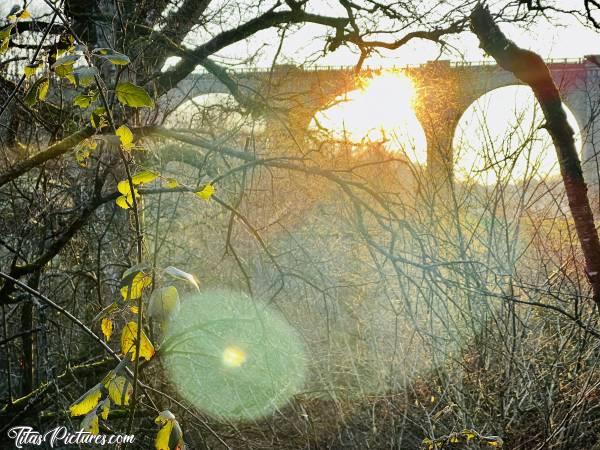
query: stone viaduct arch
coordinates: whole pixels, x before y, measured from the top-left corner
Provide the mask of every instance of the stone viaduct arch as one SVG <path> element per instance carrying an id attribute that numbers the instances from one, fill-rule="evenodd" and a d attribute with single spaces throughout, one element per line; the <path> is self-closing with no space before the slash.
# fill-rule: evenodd
<path id="1" fill-rule="evenodd" d="M 415 112 L 424 130 L 427 141 L 427 155 L 428 167 L 436 176 L 451 177 L 453 164 L 452 141 L 458 123 L 463 114 L 472 103 L 485 94 L 497 88 L 521 84 L 512 74 L 495 65 L 476 63 L 451 63 L 447 61 L 434 61 L 415 67 L 400 69 L 412 79 L 416 89 L 416 101 Z M 357 88 L 357 78 L 353 68 L 323 68 L 315 70 L 306 70 L 290 65 L 276 66 L 273 72 L 257 70 L 232 74 L 240 85 L 240 90 L 249 96 L 259 96 L 268 101 L 275 113 L 285 117 L 293 130 L 301 132 L 305 131 L 316 112 L 325 108 L 338 96 Z M 565 103 L 574 115 L 581 131 L 583 148 L 581 153 L 586 180 L 591 184 L 598 184 L 600 163 L 595 155 L 600 149 L 600 67 L 589 59 L 573 61 L 550 61 L 548 65 Z M 169 92 L 161 101 L 171 105 L 202 94 L 219 93 L 229 93 L 227 87 L 210 74 L 202 73 L 190 76 Z M 380 70 L 367 68 L 361 75 L 377 74 Z"/>

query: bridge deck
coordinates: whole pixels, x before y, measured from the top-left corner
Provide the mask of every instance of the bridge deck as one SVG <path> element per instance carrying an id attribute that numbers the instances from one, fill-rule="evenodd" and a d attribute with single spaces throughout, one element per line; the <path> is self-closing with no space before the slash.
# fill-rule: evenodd
<path id="1" fill-rule="evenodd" d="M 443 60 L 431 61 L 421 64 L 414 64 L 383 66 L 363 66 L 360 72 L 367 72 L 384 70 L 425 69 L 437 64 L 446 66 L 452 68 L 470 68 L 477 69 L 497 67 L 497 63 L 492 59 L 476 61 L 455 61 Z M 290 64 L 283 64 L 272 67 L 246 67 L 232 68 L 231 72 L 250 74 L 254 73 L 261 74 L 279 70 L 295 70 L 305 72 L 328 72 L 333 71 L 352 72 L 356 70 L 356 66 L 345 65 L 333 66 L 298 66 Z M 550 66 L 559 66 L 564 69 L 567 66 L 579 66 L 583 64 L 590 64 L 589 69 L 600 70 L 600 66 L 591 61 L 586 57 L 581 58 L 572 58 L 550 59 L 545 62 Z M 196 73 L 201 74 L 209 74 L 204 68 L 198 68 Z"/>

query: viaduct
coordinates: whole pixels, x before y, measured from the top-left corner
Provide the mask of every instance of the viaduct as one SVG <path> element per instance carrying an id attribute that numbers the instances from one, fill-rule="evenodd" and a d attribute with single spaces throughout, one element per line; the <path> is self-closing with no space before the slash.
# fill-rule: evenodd
<path id="1" fill-rule="evenodd" d="M 429 168 L 439 168 L 451 175 L 453 166 L 452 140 L 459 120 L 468 107 L 481 96 L 497 88 L 521 84 L 513 75 L 498 66 L 487 63 L 454 63 L 447 61 L 434 61 L 418 66 L 410 66 L 398 69 L 411 78 L 416 89 L 415 113 L 423 128 L 427 141 L 427 163 Z M 250 70 L 231 73 L 245 95 L 258 96 L 285 112 L 291 128 L 297 131 L 305 130 L 317 111 L 327 108 L 338 96 L 357 88 L 358 77 L 353 67 L 325 67 L 307 70 L 291 65 L 282 65 L 270 70 Z M 596 147 L 600 152 L 600 57 L 593 55 L 577 60 L 553 60 L 546 62 L 566 104 L 576 118 L 581 134 L 582 145 L 581 154 L 586 180 L 590 184 L 597 184 L 600 177 L 600 161 L 596 157 Z M 210 73 L 196 73 L 184 80 L 163 99 L 171 105 L 202 95 L 216 93 L 229 93 L 228 88 Z M 369 69 L 362 70 L 361 76 L 372 76 L 385 69 Z"/>

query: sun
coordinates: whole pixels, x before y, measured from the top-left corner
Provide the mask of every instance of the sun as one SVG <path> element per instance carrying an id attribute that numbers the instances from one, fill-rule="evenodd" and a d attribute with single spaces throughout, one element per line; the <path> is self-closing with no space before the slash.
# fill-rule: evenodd
<path id="1" fill-rule="evenodd" d="M 346 140 L 356 144 L 382 143 L 387 151 L 394 153 L 404 153 L 414 163 L 422 164 L 426 163 L 426 146 L 424 132 L 416 117 L 413 107 L 416 96 L 416 91 L 411 79 L 401 71 L 384 71 L 372 77 L 358 79 L 359 88 L 337 98 L 333 106 L 316 114 L 316 123 L 328 130 L 335 139 Z"/>

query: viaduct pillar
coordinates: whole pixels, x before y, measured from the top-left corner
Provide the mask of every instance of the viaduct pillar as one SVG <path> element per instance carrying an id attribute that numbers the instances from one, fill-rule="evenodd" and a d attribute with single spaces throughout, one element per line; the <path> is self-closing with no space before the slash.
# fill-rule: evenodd
<path id="1" fill-rule="evenodd" d="M 454 134 L 460 118 L 468 105 L 462 98 L 460 86 L 461 82 L 457 76 L 456 71 L 452 70 L 448 62 L 440 61 L 428 63 L 425 68 L 414 71 L 408 71 L 409 76 L 414 80 L 416 91 L 416 96 L 414 108 L 416 115 L 424 131 L 427 144 L 427 167 L 434 189 L 446 186 L 453 181 L 453 173 L 454 157 L 452 145 Z"/>

